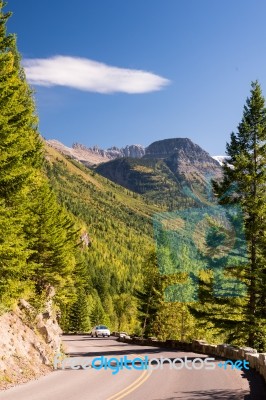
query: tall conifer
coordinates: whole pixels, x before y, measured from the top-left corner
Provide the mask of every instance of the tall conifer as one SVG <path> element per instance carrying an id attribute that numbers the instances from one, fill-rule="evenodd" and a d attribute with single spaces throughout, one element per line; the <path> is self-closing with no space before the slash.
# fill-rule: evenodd
<path id="1" fill-rule="evenodd" d="M 41 148 L 41 141 L 38 134 L 37 127 L 37 118 L 35 112 L 35 107 L 31 90 L 26 81 L 23 69 L 20 65 L 20 57 L 17 50 L 15 36 L 6 33 L 6 23 L 11 14 L 3 12 L 4 3 L 0 0 L 0 110 L 1 108 L 0 118 L 0 197 L 6 200 L 7 205 L 11 204 L 15 201 L 17 193 L 22 190 L 35 168 L 42 161 Z"/>
<path id="2" fill-rule="evenodd" d="M 244 269 L 245 279 L 248 289 L 247 303 L 243 310 L 243 317 L 241 323 L 245 325 L 248 338 L 248 344 L 266 350 L 265 336 L 266 332 L 266 296 L 265 292 L 266 278 L 265 264 L 266 260 L 266 112 L 265 101 L 258 81 L 251 84 L 251 94 L 244 107 L 243 116 L 236 133 L 231 133 L 231 141 L 227 145 L 227 154 L 229 158 L 224 167 L 224 177 L 222 183 L 214 183 L 214 189 L 221 198 L 220 202 L 224 204 L 236 203 L 241 205 L 243 212 L 245 233 L 248 249 L 249 262 Z M 238 190 L 231 191 L 234 185 Z"/>
<path id="3" fill-rule="evenodd" d="M 0 223 L 0 300 L 6 304 L 10 298 L 19 297 L 30 286 L 26 282 L 28 274 L 28 266 L 27 261 L 31 252 L 24 234 L 26 193 L 29 189 L 29 182 L 33 177 L 37 167 L 42 162 L 41 143 L 37 131 L 37 120 L 31 91 L 26 81 L 23 70 L 20 65 L 20 57 L 17 50 L 15 36 L 6 33 L 6 24 L 11 14 L 3 11 L 5 3 L 0 0 Z"/>

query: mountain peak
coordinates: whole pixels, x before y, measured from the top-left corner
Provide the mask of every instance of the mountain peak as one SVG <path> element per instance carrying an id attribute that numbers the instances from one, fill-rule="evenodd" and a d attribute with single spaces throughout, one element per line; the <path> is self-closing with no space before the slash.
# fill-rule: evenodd
<path id="1" fill-rule="evenodd" d="M 166 139 L 156 141 L 151 144 L 146 148 L 145 157 L 152 158 L 165 158 L 170 156 L 173 154 L 182 150 L 186 153 L 190 153 L 191 151 L 195 152 L 196 151 L 204 151 L 199 146 L 195 144 L 188 138 L 172 138 Z M 204 153 L 208 154 L 207 152 Z"/>

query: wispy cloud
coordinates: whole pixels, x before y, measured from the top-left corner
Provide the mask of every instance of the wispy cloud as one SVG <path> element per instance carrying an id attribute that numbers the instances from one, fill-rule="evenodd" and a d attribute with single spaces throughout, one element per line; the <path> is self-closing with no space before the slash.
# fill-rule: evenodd
<path id="1" fill-rule="evenodd" d="M 27 78 L 30 83 L 34 85 L 45 86 L 62 86 L 69 87 L 85 91 L 101 93 L 107 93 L 122 92 L 132 94 L 150 92 L 160 90 L 165 86 L 169 84 L 169 80 L 153 73 L 140 70 L 127 69 L 111 66 L 85 58 L 78 58 L 58 55 L 47 59 L 25 59 L 23 63 Z"/>

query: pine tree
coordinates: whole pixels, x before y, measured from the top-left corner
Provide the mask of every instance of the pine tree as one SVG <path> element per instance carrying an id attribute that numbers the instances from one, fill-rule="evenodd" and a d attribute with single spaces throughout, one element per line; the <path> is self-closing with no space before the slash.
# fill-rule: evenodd
<path id="1" fill-rule="evenodd" d="M 101 302 L 100 298 L 97 293 L 97 291 L 94 291 L 94 303 L 90 316 L 90 318 L 92 325 L 104 324 L 108 325 L 110 321 L 109 321 L 108 317 L 105 312 Z"/>
<path id="2" fill-rule="evenodd" d="M 20 215 L 16 215 L 13 209 L 5 206 L 4 202 L 1 199 L 0 204 L 0 302 L 5 309 L 7 309 L 12 306 L 17 298 L 25 296 L 25 294 L 33 290 L 33 285 L 29 281 L 29 270 L 27 266 L 28 259 L 31 253 L 27 246 L 27 242 L 24 236 L 23 226 L 23 217 Z"/>
<path id="3" fill-rule="evenodd" d="M 0 290 L 1 296 L 0 300 L 6 304 L 12 303 L 12 299 L 22 296 L 24 292 L 29 290 L 30 286 L 27 280 L 30 274 L 28 260 L 31 253 L 24 232 L 26 195 L 29 190 L 29 182 L 34 176 L 36 169 L 40 167 L 42 160 L 41 143 L 37 130 L 37 120 L 31 91 L 26 81 L 23 70 L 20 65 L 20 58 L 16 46 L 16 37 L 6 33 L 6 25 L 11 13 L 3 13 L 4 2 L 0 0 L 0 105 L 1 109 L 0 118 L 0 217 L 1 221 L 0 228 Z"/>
<path id="4" fill-rule="evenodd" d="M 69 320 L 68 331 L 73 332 L 88 332 L 92 325 L 90 319 L 90 306 L 88 297 L 83 287 L 81 285 L 77 290 L 77 298 L 75 302 L 71 307 L 69 311 L 69 317 L 68 315 Z"/>
<path id="5" fill-rule="evenodd" d="M 243 116 L 236 133 L 231 133 L 231 141 L 227 145 L 227 154 L 229 158 L 223 168 L 224 172 L 223 182 L 214 183 L 214 189 L 219 198 L 221 204 L 239 204 L 243 211 L 245 233 L 248 250 L 248 263 L 243 270 L 244 278 L 248 288 L 248 293 L 246 301 L 240 302 L 242 316 L 235 326 L 235 330 L 241 330 L 241 323 L 245 328 L 248 344 L 261 350 L 266 348 L 265 331 L 266 321 L 266 294 L 265 290 L 266 280 L 266 270 L 265 266 L 266 258 L 266 145 L 266 112 L 265 101 L 258 81 L 251 84 L 251 94 L 244 107 Z M 233 186 L 237 190 L 232 190 Z"/>
<path id="6" fill-rule="evenodd" d="M 141 323 L 142 335 L 146 336 L 150 336 L 154 334 L 153 330 L 154 324 L 160 308 L 163 299 L 162 276 L 158 270 L 156 253 L 152 252 L 147 259 L 143 268 L 144 281 L 142 290 L 135 290 L 135 295 L 138 300 L 139 319 Z"/>
<path id="7" fill-rule="evenodd" d="M 37 129 L 37 118 L 35 112 L 35 107 L 31 90 L 28 85 L 22 68 L 20 65 L 20 58 L 16 46 L 16 39 L 14 35 L 6 35 L 6 22 L 12 13 L 3 13 L 4 2 L 0 1 L 0 105 L 1 109 L 0 120 L 0 130 L 1 134 L 0 141 L 0 197 L 6 200 L 7 205 L 13 204 L 16 196 L 23 188 L 33 173 L 36 167 L 42 162 L 41 143 Z"/>
<path id="8" fill-rule="evenodd" d="M 28 260 L 34 265 L 34 270 L 31 277 L 35 284 L 37 293 L 41 293 L 49 285 L 53 286 L 57 289 L 72 285 L 72 276 L 75 266 L 75 249 L 79 243 L 78 232 L 75 231 L 73 222 L 63 207 L 58 204 L 54 193 L 44 178 L 41 176 L 39 181 L 35 181 L 31 186 L 30 203 L 28 206 L 28 212 L 29 224 L 25 228 L 26 234 L 32 254 Z"/>

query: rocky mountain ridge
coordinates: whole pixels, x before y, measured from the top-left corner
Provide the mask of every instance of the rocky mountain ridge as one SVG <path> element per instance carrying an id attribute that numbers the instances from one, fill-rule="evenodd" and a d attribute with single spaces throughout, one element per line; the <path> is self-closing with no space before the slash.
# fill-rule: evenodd
<path id="1" fill-rule="evenodd" d="M 114 159 L 127 157 L 136 158 L 142 158 L 145 154 L 145 148 L 141 145 L 128 145 L 122 148 L 114 146 L 105 150 L 98 147 L 99 146 L 87 147 L 84 145 L 77 143 L 73 143 L 72 147 L 68 147 L 56 140 L 46 140 L 47 144 L 51 146 L 65 155 L 69 156 L 83 163 L 88 166 L 94 166 Z"/>
<path id="2" fill-rule="evenodd" d="M 73 145 L 73 149 L 78 150 L 82 150 L 89 153 L 97 154 L 103 157 L 103 158 L 107 158 L 112 159 L 124 157 L 141 158 L 145 153 L 145 148 L 141 145 L 128 145 L 123 148 L 119 148 L 115 146 L 112 147 L 105 150 L 102 149 L 97 146 L 90 148 L 78 143 L 74 143 Z"/>
<path id="3" fill-rule="evenodd" d="M 176 152 L 180 146 L 182 147 L 185 152 L 196 152 L 200 150 L 205 153 L 204 154 L 203 158 L 210 157 L 208 153 L 195 144 L 188 138 L 176 138 L 172 139 L 166 139 L 154 142 L 145 148 L 145 147 L 139 144 L 128 145 L 121 148 L 114 146 L 105 150 L 98 147 L 99 146 L 87 147 L 83 144 L 75 143 L 70 147 L 66 146 L 58 140 L 51 139 L 46 141 L 48 144 L 65 155 L 69 156 L 83 163 L 88 166 L 95 166 L 101 163 L 104 163 L 115 159 L 128 157 L 133 158 L 165 158 Z M 214 156 L 213 158 L 221 165 L 224 161 L 224 156 Z"/>

